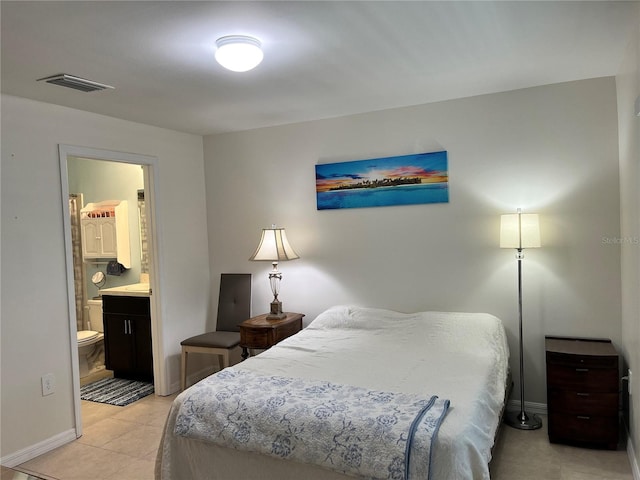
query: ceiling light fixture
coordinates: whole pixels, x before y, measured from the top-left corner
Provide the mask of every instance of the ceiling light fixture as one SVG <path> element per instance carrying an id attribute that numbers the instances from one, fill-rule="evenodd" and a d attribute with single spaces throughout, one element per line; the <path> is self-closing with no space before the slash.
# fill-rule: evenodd
<path id="1" fill-rule="evenodd" d="M 217 49 L 215 53 L 215 57 L 219 64 L 229 70 L 236 72 L 245 72 L 251 70 L 261 63 L 263 58 L 263 54 L 260 41 L 252 37 L 235 35 L 221 37 L 216 41 Z"/>

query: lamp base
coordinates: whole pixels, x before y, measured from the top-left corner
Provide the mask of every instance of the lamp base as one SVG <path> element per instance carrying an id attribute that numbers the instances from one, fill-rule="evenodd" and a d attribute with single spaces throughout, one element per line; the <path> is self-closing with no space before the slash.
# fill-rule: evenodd
<path id="1" fill-rule="evenodd" d="M 538 415 L 534 414 L 530 417 L 523 410 L 518 412 L 506 412 L 504 419 L 505 423 L 511 427 L 523 430 L 533 430 L 538 429 L 542 427 L 542 422 Z"/>
<path id="2" fill-rule="evenodd" d="M 267 320 L 285 319 L 286 315 L 282 310 L 282 302 L 275 300 L 270 303 L 270 313 L 266 317 Z"/>

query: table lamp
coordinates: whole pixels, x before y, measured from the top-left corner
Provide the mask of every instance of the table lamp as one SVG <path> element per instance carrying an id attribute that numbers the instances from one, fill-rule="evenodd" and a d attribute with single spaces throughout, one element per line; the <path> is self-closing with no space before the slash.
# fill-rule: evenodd
<path id="1" fill-rule="evenodd" d="M 281 319 L 287 316 L 282 310 L 282 304 L 278 298 L 282 274 L 278 269 L 278 261 L 292 260 L 300 258 L 298 254 L 292 248 L 286 236 L 284 228 L 277 228 L 274 224 L 272 227 L 267 229 L 263 229 L 261 238 L 258 246 L 255 252 L 250 258 L 251 261 L 271 261 L 273 268 L 269 275 L 271 288 L 274 298 L 270 305 L 270 312 L 266 318 L 269 319 Z"/>

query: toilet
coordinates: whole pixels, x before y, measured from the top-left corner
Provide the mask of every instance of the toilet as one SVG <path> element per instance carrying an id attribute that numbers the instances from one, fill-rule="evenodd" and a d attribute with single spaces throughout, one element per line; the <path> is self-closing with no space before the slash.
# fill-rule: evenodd
<path id="1" fill-rule="evenodd" d="M 92 373 L 104 369 L 104 335 L 102 311 L 102 299 L 92 299 L 87 301 L 87 306 L 89 314 L 89 330 L 81 330 L 77 332 L 79 366 L 80 378 L 86 377 Z"/>

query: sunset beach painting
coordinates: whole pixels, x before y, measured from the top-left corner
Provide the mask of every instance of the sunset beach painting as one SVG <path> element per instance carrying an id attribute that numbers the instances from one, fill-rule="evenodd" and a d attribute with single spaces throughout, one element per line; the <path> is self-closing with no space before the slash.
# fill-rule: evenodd
<path id="1" fill-rule="evenodd" d="M 316 186 L 318 210 L 432 203 L 445 203 L 449 202 L 447 151 L 416 154 L 382 158 L 316 165 Z"/>

